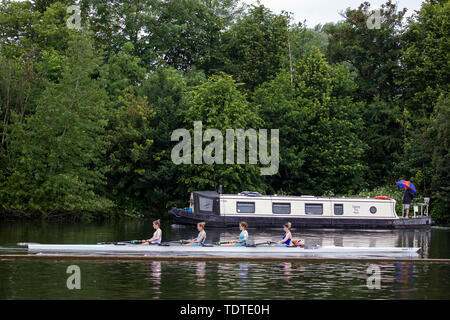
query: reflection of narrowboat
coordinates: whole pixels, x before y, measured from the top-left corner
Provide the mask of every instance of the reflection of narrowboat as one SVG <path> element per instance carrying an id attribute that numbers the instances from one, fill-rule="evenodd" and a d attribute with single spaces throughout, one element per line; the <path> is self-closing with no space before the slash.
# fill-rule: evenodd
<path id="1" fill-rule="evenodd" d="M 374 228 L 383 229 L 429 227 L 432 223 L 430 216 L 420 216 L 412 218 L 402 218 L 397 215 L 395 209 L 396 201 L 387 197 L 370 198 L 340 197 L 292 196 L 270 195 L 262 195 L 256 192 L 244 192 L 237 194 L 221 194 L 214 191 L 201 191 L 191 193 L 189 208 L 185 209 L 173 207 L 168 211 L 174 223 L 192 225 L 202 221 L 206 222 L 209 227 L 236 227 L 240 221 L 247 221 L 250 227 L 280 227 L 283 223 L 290 221 L 294 228 Z"/>

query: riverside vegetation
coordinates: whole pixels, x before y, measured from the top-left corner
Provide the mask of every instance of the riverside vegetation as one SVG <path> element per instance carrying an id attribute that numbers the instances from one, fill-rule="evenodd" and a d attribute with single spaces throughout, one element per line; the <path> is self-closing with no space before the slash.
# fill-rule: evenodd
<path id="1" fill-rule="evenodd" d="M 449 35 L 450 5 L 448 1 L 425 0 L 420 10 L 406 20 L 404 11 L 389 0 L 382 6 L 380 28 L 368 28 L 367 21 L 374 11 L 367 2 L 344 11 L 342 22 L 309 27 L 302 23 L 295 23 L 289 13 L 276 14 L 260 4 L 247 6 L 237 0 L 79 0 L 82 30 L 69 28 L 66 22 L 72 14 L 66 10 L 74 1 L 52 0 L 19 1 L 1 0 L 0 7 L 0 207 L 2 217 L 67 217 L 86 220 L 127 215 L 146 216 L 159 215 L 172 205 L 185 206 L 189 191 L 214 189 L 219 182 L 227 193 L 254 190 L 264 193 L 330 195 L 391 195 L 401 201 L 401 190 L 395 188 L 395 181 L 403 178 L 414 182 L 420 195 L 431 197 L 431 214 L 437 223 L 448 224 L 450 215 L 450 174 Z M 280 129 L 280 162 L 278 174 L 270 176 L 260 176 L 259 165 L 175 165 L 171 160 L 171 133 L 178 128 L 192 129 L 194 121 L 201 121 L 205 129 Z"/>

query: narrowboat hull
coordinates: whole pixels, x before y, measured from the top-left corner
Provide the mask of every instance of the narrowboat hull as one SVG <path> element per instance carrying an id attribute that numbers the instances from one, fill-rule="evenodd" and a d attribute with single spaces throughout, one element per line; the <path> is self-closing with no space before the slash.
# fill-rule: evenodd
<path id="1" fill-rule="evenodd" d="M 306 217 L 292 216 L 288 217 L 270 216 L 241 215 L 237 216 L 229 215 L 199 214 L 187 211 L 179 208 L 174 207 L 169 210 L 169 216 L 173 218 L 173 223 L 185 225 L 195 225 L 199 222 L 206 222 L 208 227 L 226 228 L 227 227 L 236 227 L 240 221 L 246 221 L 251 228 L 267 228 L 278 227 L 288 221 L 292 223 L 295 228 L 307 228 L 360 229 L 391 229 L 414 228 L 429 228 L 432 224 L 431 216 L 423 216 L 412 218 L 365 218 L 341 217 Z"/>

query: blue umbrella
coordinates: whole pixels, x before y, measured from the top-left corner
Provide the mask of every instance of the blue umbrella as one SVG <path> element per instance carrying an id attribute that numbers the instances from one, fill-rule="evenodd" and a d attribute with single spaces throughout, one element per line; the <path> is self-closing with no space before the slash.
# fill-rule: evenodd
<path id="1" fill-rule="evenodd" d="M 411 189 L 411 191 L 415 194 L 417 194 L 416 188 L 415 188 L 414 184 L 409 181 L 403 180 L 401 180 L 396 182 L 397 186 L 401 187 L 403 190 L 405 187 Z"/>

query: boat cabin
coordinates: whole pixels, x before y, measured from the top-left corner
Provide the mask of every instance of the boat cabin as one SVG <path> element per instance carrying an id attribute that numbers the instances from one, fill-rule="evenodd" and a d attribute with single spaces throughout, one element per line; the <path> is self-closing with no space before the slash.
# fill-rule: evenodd
<path id="1" fill-rule="evenodd" d="M 237 194 L 222 194 L 212 191 L 204 191 L 202 192 L 193 192 L 191 195 L 190 207 L 194 213 L 203 214 L 209 214 L 225 216 L 244 216 L 248 215 L 257 216 L 274 216 L 279 217 L 304 216 L 313 217 L 317 216 L 324 217 L 357 217 L 380 218 L 397 218 L 395 207 L 396 201 L 392 199 L 358 198 L 334 197 L 298 196 L 294 196 L 262 195 L 256 192 L 244 192 Z"/>

